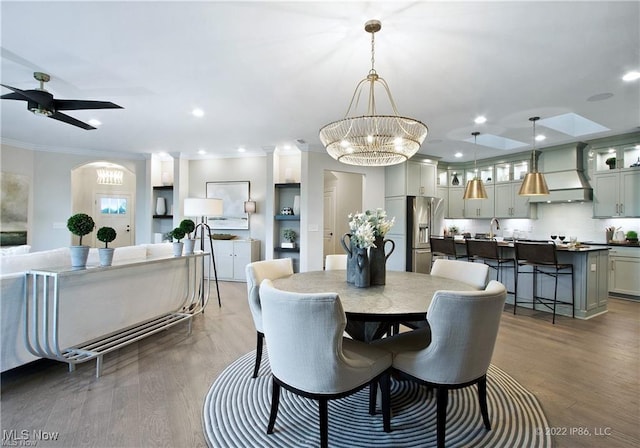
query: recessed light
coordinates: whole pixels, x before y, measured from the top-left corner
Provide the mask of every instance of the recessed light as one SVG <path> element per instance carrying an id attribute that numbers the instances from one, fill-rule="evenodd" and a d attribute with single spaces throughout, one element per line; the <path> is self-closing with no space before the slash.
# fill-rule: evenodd
<path id="1" fill-rule="evenodd" d="M 201 155 L 207 154 L 205 153 L 207 152 L 203 149 L 199 149 L 201 150 L 198 150 L 198 154 Z"/>
<path id="2" fill-rule="evenodd" d="M 640 79 L 640 72 L 638 71 L 631 71 L 627 73 L 621 78 L 625 81 L 629 81 L 627 82 L 634 81 Z"/>
<path id="3" fill-rule="evenodd" d="M 91 119 L 87 122 L 92 126 L 97 127 L 101 125 L 102 124 L 99 120 L 95 119 Z"/>
<path id="4" fill-rule="evenodd" d="M 547 137 L 541 134 L 540 134 L 535 137 L 536 142 L 537 141 L 544 141 L 546 138 Z"/>
<path id="5" fill-rule="evenodd" d="M 475 118 L 474 122 L 477 124 L 482 124 L 486 122 L 487 120 L 487 118 L 483 116 L 479 116 Z"/>
<path id="6" fill-rule="evenodd" d="M 200 117 L 204 116 L 204 112 L 203 110 L 199 108 L 196 108 L 192 110 L 192 115 L 196 117 Z"/>
<path id="7" fill-rule="evenodd" d="M 457 158 L 459 158 L 463 156 L 464 155 L 460 152 L 456 152 L 454 156 Z"/>
<path id="8" fill-rule="evenodd" d="M 243 153 L 247 150 L 243 147 L 239 147 L 238 150 L 238 152 Z"/>

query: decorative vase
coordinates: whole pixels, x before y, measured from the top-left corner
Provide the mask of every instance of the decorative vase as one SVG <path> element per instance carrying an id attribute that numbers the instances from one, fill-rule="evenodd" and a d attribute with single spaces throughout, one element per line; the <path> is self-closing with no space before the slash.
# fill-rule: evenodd
<path id="1" fill-rule="evenodd" d="M 71 266 L 74 268 L 82 268 L 86 267 L 86 265 L 89 253 L 89 246 L 70 246 Z"/>
<path id="2" fill-rule="evenodd" d="M 293 208 L 293 213 L 295 216 L 299 216 L 300 214 L 300 197 L 299 195 L 295 195 L 294 197 Z"/>
<path id="3" fill-rule="evenodd" d="M 355 264 L 354 250 L 354 246 L 351 241 L 351 234 L 345 233 L 341 238 L 340 242 L 343 248 L 347 254 L 347 267 L 346 271 L 347 275 L 347 283 L 354 283 L 355 269 L 356 269 Z M 350 242 L 344 242 L 347 237 Z"/>
<path id="4" fill-rule="evenodd" d="M 175 257 L 181 256 L 182 254 L 184 243 L 182 242 L 173 242 L 173 252 Z"/>
<path id="5" fill-rule="evenodd" d="M 354 281 L 354 285 L 361 288 L 370 286 L 370 267 L 368 253 L 368 248 L 360 248 L 356 247 L 354 251 L 355 266 Z"/>
<path id="6" fill-rule="evenodd" d="M 165 198 L 161 197 L 157 197 L 156 208 L 156 215 L 165 215 L 166 213 L 166 203 Z"/>
<path id="7" fill-rule="evenodd" d="M 457 178 L 457 174 L 454 173 L 452 181 L 452 185 L 456 186 L 460 184 L 458 177 Z"/>
<path id="8" fill-rule="evenodd" d="M 369 250 L 370 278 L 370 285 L 384 285 L 386 281 L 386 261 L 393 252 L 395 248 L 395 244 L 393 240 L 388 239 L 384 240 L 382 236 L 377 236 L 374 241 L 375 247 L 372 246 Z M 391 250 L 385 255 L 385 247 L 387 243 L 391 243 Z"/>
<path id="9" fill-rule="evenodd" d="M 185 239 L 184 242 L 184 251 L 185 255 L 192 255 L 194 252 L 196 239 Z"/>
<path id="10" fill-rule="evenodd" d="M 101 267 L 102 266 L 111 266 L 114 254 L 115 249 L 113 248 L 99 248 L 98 250 L 100 262 Z"/>

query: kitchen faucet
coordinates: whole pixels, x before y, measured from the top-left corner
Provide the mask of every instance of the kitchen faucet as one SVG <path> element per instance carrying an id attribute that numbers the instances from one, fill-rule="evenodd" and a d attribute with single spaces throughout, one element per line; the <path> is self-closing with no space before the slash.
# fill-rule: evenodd
<path id="1" fill-rule="evenodd" d="M 491 219 L 490 224 L 489 238 L 492 239 L 494 238 L 493 228 L 494 222 L 496 226 L 496 230 L 500 230 L 500 224 L 498 219 L 494 217 L 494 218 Z"/>

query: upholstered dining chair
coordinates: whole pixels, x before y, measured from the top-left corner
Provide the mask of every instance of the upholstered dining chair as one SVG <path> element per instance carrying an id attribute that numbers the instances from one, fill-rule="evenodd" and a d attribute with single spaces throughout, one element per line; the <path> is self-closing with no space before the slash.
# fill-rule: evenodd
<path id="1" fill-rule="evenodd" d="M 259 291 L 261 280 L 268 279 L 273 280 L 294 274 L 293 267 L 291 258 L 278 259 L 259 261 L 247 264 L 245 269 L 246 275 L 249 305 L 252 315 L 257 334 L 256 359 L 253 374 L 253 378 L 257 377 L 261 363 L 264 339 L 264 335 L 262 321 L 262 311 Z"/>
<path id="2" fill-rule="evenodd" d="M 446 414 L 449 390 L 477 385 L 478 399 L 484 425 L 487 430 L 491 429 L 486 397 L 487 372 L 492 357 L 507 292 L 505 285 L 492 279 L 484 290 L 467 292 L 453 291 L 437 291 L 432 300 L 427 313 L 427 318 L 430 328 L 407 332 L 374 342 L 374 346 L 388 350 L 394 354 L 393 370 L 401 373 L 413 380 L 436 389 L 437 412 L 437 444 L 439 448 L 445 446 Z"/>
<path id="3" fill-rule="evenodd" d="M 478 289 L 483 289 L 487 284 L 489 272 L 489 265 L 458 260 L 440 259 L 436 259 L 431 270 L 431 275 L 460 281 L 468 284 Z"/>
<path id="4" fill-rule="evenodd" d="M 325 256 L 325 270 L 347 270 L 347 254 L 330 254 Z"/>
<path id="5" fill-rule="evenodd" d="M 321 447 L 328 447 L 328 401 L 350 395 L 368 386 L 370 393 L 369 413 L 375 415 L 375 398 L 377 388 L 380 384 L 382 399 L 383 427 L 385 431 L 390 432 L 390 380 L 391 354 L 368 344 L 342 337 L 346 324 L 346 317 L 338 295 L 334 293 L 307 294 L 287 292 L 275 288 L 269 279 L 262 281 L 260 295 L 262 304 L 264 332 L 269 350 L 269 360 L 272 372 L 272 401 L 267 433 L 273 434 L 279 405 L 280 389 L 284 388 L 298 395 L 319 401 Z"/>

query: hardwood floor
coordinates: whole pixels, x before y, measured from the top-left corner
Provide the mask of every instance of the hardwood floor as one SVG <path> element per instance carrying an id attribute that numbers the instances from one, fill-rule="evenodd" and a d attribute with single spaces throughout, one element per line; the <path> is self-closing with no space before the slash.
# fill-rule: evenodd
<path id="1" fill-rule="evenodd" d="M 205 447 L 202 426 L 203 400 L 211 384 L 229 363 L 255 348 L 255 332 L 246 299 L 246 284 L 221 282 L 222 305 L 220 309 L 212 302 L 204 314 L 194 319 L 192 336 L 187 336 L 185 326 L 177 326 L 105 357 L 103 377 L 95 379 L 95 362 L 80 365 L 75 372 L 69 373 L 65 364 L 44 361 L 3 373 L 1 385 L 1 425 L 4 447 L 11 430 L 19 438 L 26 430 L 31 443 L 40 431 L 58 440 L 38 440 L 37 447 Z M 519 309 L 515 317 L 509 305 L 505 310 L 493 359 L 494 364 L 508 373 L 539 399 L 551 426 L 548 430 L 553 432 L 555 447 L 640 447 L 638 424 L 640 420 L 640 303 L 614 299 L 609 302 L 609 312 L 588 321 L 559 317 L 553 326 L 549 315 Z"/>

